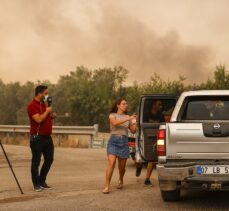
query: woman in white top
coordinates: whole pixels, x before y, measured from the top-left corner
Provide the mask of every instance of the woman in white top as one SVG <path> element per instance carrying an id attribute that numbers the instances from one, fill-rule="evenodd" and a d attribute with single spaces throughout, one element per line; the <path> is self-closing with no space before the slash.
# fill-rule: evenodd
<path id="1" fill-rule="evenodd" d="M 116 161 L 116 158 L 118 158 L 119 176 L 118 187 L 116 188 L 122 189 L 123 187 L 123 178 L 125 173 L 125 169 L 127 158 L 129 157 L 128 136 L 128 130 L 129 130 L 133 133 L 137 132 L 136 131 L 136 116 L 135 114 L 131 116 L 127 115 L 127 111 L 128 105 L 126 100 L 124 99 L 118 99 L 114 104 L 111 110 L 111 112 L 109 116 L 110 126 L 110 130 L 111 136 L 108 142 L 107 149 L 108 163 L 106 171 L 105 186 L 103 190 L 103 193 L 109 193 L 109 187 Z"/>

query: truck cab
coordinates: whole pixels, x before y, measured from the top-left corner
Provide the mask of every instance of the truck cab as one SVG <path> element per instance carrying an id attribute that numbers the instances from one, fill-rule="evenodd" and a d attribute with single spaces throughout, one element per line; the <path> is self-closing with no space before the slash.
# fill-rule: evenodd
<path id="1" fill-rule="evenodd" d="M 165 122 L 169 122 L 174 108 L 177 100 L 177 97 L 173 95 L 157 94 L 158 95 L 152 94 L 142 95 L 139 100 L 137 125 L 136 140 L 136 162 L 139 163 L 146 162 L 150 161 L 157 162 L 158 158 L 157 153 L 157 133 L 160 126 L 161 125 L 165 124 Z M 158 109 L 158 116 L 152 116 L 152 110 L 154 106 L 161 106 L 161 109 Z"/>

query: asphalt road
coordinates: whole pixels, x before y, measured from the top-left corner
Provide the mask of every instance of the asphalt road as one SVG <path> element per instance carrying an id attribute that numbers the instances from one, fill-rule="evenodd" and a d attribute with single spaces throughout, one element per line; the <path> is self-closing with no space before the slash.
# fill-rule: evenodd
<path id="1" fill-rule="evenodd" d="M 181 201 L 177 202 L 163 202 L 160 195 L 158 184 L 156 171 L 154 171 L 152 179 L 153 183 L 153 187 L 146 187 L 142 184 L 144 183 L 145 169 L 143 169 L 142 175 L 138 178 L 135 177 L 135 168 L 133 162 L 129 159 L 126 172 L 124 189 L 118 190 L 116 187 L 118 179 L 118 169 L 116 168 L 112 181 L 110 194 L 105 195 L 101 192 L 103 187 L 104 179 L 104 173 L 106 166 L 106 153 L 105 149 L 76 149 L 56 148 L 55 155 L 55 160 L 49 175 L 47 181 L 54 189 L 37 193 L 33 191 L 30 176 L 30 149 L 27 147 L 5 145 L 5 148 L 12 163 L 17 176 L 25 194 L 21 196 L 14 179 L 3 155 L 0 148 L 0 211 L 10 210 L 15 210 L 19 211 L 26 210 L 31 211 L 46 210 L 50 211 L 63 210 L 85 210 L 90 211 L 105 210 L 109 211 L 120 210 L 130 211 L 151 210 L 229 210 L 229 192 L 206 192 L 198 191 L 192 192 L 182 191 Z"/>

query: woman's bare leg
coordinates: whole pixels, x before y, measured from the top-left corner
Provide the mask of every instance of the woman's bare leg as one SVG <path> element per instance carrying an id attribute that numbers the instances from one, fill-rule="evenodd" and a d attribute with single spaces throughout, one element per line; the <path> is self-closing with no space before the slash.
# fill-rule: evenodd
<path id="1" fill-rule="evenodd" d="M 112 154 L 108 155 L 108 163 L 106 171 L 105 180 L 105 186 L 103 192 L 109 192 L 109 187 L 113 172 L 113 171 L 115 167 L 116 160 L 116 156 L 114 155 L 110 155 Z"/>
<path id="2" fill-rule="evenodd" d="M 126 165 L 127 159 L 118 158 L 118 162 L 119 172 L 119 186 L 117 187 L 122 188 L 123 184 L 123 179 L 125 172 Z"/>

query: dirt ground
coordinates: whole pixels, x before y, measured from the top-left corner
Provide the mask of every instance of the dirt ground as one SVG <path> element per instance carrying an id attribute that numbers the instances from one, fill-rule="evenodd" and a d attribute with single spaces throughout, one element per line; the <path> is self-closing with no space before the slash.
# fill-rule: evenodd
<path id="1" fill-rule="evenodd" d="M 128 160 L 124 189 L 118 190 L 116 187 L 118 179 L 118 171 L 116 167 L 112 181 L 110 194 L 105 195 L 101 192 L 103 187 L 104 179 L 104 173 L 106 166 L 106 149 L 89 149 L 55 148 L 55 160 L 49 175 L 47 181 L 54 189 L 37 193 L 33 191 L 30 176 L 30 147 L 8 145 L 4 145 L 8 156 L 12 163 L 16 174 L 25 194 L 21 195 L 16 185 L 15 181 L 3 155 L 0 148 L 0 211 L 10 210 L 15 210 L 20 211 L 25 210 L 32 211 L 45 210 L 49 211 L 64 210 L 105 210 L 109 211 L 118 210 L 129 210 L 133 211 L 148 210 L 229 210 L 228 192 L 192 192 L 182 191 L 182 201 L 166 203 L 162 201 L 158 184 L 156 170 L 152 175 L 153 187 L 144 187 L 145 168 L 143 170 L 142 175 L 138 178 L 135 177 L 135 167 L 131 159 Z"/>

